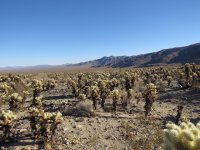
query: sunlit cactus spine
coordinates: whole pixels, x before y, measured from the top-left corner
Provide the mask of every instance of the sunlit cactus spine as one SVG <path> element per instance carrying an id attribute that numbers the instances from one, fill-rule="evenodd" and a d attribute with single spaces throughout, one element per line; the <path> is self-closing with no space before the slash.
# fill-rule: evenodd
<path id="1" fill-rule="evenodd" d="M 83 92 L 86 96 L 88 99 L 90 96 L 90 86 L 85 86 L 83 90 Z"/>
<path id="2" fill-rule="evenodd" d="M 32 84 L 33 90 L 33 97 L 32 106 L 34 106 L 38 108 L 41 107 L 42 104 L 40 94 L 41 93 L 43 89 L 43 85 L 41 81 L 37 80 L 33 80 Z"/>
<path id="3" fill-rule="evenodd" d="M 168 123 L 166 127 L 168 128 L 166 129 L 164 129 L 164 145 L 163 149 L 166 150 L 199 150 L 200 148 L 200 123 L 199 123 L 195 126 L 193 123 L 189 122 L 184 122 L 179 125 L 181 126 L 176 125 L 172 123 Z"/>
<path id="4" fill-rule="evenodd" d="M 9 94 L 10 94 L 12 90 L 12 86 L 11 88 L 7 83 L 4 83 L 0 85 L 0 105 L 2 105 L 6 103 L 9 98 Z"/>
<path id="5" fill-rule="evenodd" d="M 38 131 L 39 133 L 39 125 L 38 127 L 41 115 L 41 112 L 43 111 L 44 114 L 44 111 L 37 108 L 33 107 L 30 109 L 30 124 L 32 131 L 34 139 L 35 137 L 36 139 L 39 135 Z"/>
<path id="6" fill-rule="evenodd" d="M 98 84 L 99 90 L 100 95 L 99 93 L 101 101 L 101 106 L 104 110 L 106 98 L 108 97 L 108 89 L 106 87 L 107 81 L 103 80 L 100 80 Z"/>
<path id="7" fill-rule="evenodd" d="M 34 80 L 32 81 L 33 93 L 33 99 L 39 96 L 40 93 L 42 92 L 43 88 L 42 82 L 38 80 Z"/>
<path id="8" fill-rule="evenodd" d="M 4 95 L 8 95 L 9 93 L 12 89 L 7 83 L 2 83 L 4 84 L 0 85 L 0 93 Z"/>
<path id="9" fill-rule="evenodd" d="M 91 91 L 90 89 L 91 93 L 91 98 L 93 102 L 93 106 L 96 111 L 97 107 L 97 101 L 99 97 L 99 90 L 98 86 L 91 86 Z"/>
<path id="10" fill-rule="evenodd" d="M 36 109 L 38 108 L 33 108 L 30 113 L 31 113 L 31 126 L 34 133 L 35 138 L 40 139 L 42 140 L 44 149 L 47 150 L 52 150 L 52 143 L 54 142 L 54 138 L 58 125 L 62 123 L 63 122 L 63 118 L 61 113 L 60 112 L 54 113 L 45 112 L 42 110 Z"/>
<path id="11" fill-rule="evenodd" d="M 148 116 L 151 110 L 153 104 L 157 98 L 157 90 L 156 86 L 152 83 L 148 84 L 147 83 L 147 87 L 145 97 L 145 102 L 146 100 L 145 105 L 145 116 Z"/>
<path id="12" fill-rule="evenodd" d="M 47 81 L 46 85 L 46 89 L 47 91 L 50 90 L 54 89 L 56 86 L 56 81 L 53 79 L 51 79 Z M 43 89 L 45 88 L 44 86 Z"/>
<path id="13" fill-rule="evenodd" d="M 87 98 L 85 94 L 79 94 L 78 99 L 81 101 L 85 101 Z"/>
<path id="14" fill-rule="evenodd" d="M 116 111 L 117 109 L 117 103 L 119 100 L 121 96 L 120 91 L 118 89 L 114 89 L 116 90 L 111 91 L 110 96 L 112 98 L 113 102 L 113 110 Z"/>
<path id="15" fill-rule="evenodd" d="M 16 118 L 16 116 L 12 111 L 8 110 L 6 111 L 2 111 L 1 113 L 1 117 L 2 119 L 0 123 L 0 126 L 2 126 L 3 134 L 4 134 L 3 139 L 0 139 L 4 141 L 8 141 L 12 140 L 13 136 L 15 136 L 15 133 L 12 131 L 14 126 L 14 122 Z"/>
<path id="16" fill-rule="evenodd" d="M 33 99 L 33 103 L 32 106 L 37 108 L 41 108 L 42 106 L 42 97 L 40 96 L 38 96 Z"/>
<path id="17" fill-rule="evenodd" d="M 10 103 L 9 101 L 10 110 L 12 111 L 16 111 L 22 108 L 23 102 L 23 100 L 21 96 L 17 93 L 13 93 L 10 97 Z"/>
<path id="18" fill-rule="evenodd" d="M 117 79 L 115 78 L 114 78 L 109 82 L 110 86 L 110 90 L 112 90 L 110 91 L 115 90 L 113 89 L 119 86 L 119 83 Z"/>
<path id="19" fill-rule="evenodd" d="M 78 91 L 77 86 L 75 82 L 75 80 L 74 82 L 71 78 L 69 81 L 69 84 L 72 90 L 72 94 L 73 96 L 77 96 Z"/>

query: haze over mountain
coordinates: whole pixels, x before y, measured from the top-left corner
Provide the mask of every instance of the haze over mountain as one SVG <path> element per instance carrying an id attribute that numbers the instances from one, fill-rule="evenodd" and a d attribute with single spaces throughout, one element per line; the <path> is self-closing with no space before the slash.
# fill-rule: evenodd
<path id="1" fill-rule="evenodd" d="M 57 66 L 49 65 L 41 65 L 35 66 L 19 67 L 21 66 L 15 67 L 8 67 L 0 68 L 0 71 L 7 71 L 18 70 L 16 71 L 25 70 L 40 70 L 57 69 L 88 68 L 109 67 L 113 68 L 130 67 L 140 67 L 157 65 L 166 64 L 183 64 L 188 62 L 191 63 L 195 63 L 199 64 L 200 62 L 200 43 L 196 43 L 198 44 L 193 44 L 188 46 L 172 48 L 160 50 L 161 51 L 151 53 L 143 54 L 135 56 L 112 56 L 106 57 L 106 56 L 99 59 L 90 61 L 73 64 L 55 65 Z"/>

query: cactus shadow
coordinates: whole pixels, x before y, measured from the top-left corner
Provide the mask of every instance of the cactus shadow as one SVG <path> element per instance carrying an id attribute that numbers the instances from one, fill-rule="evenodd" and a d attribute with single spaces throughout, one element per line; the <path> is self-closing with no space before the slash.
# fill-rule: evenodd
<path id="1" fill-rule="evenodd" d="M 165 125 L 167 122 L 171 122 L 175 123 L 176 119 L 174 116 L 170 115 L 167 116 L 163 118 L 164 122 Z"/>
<path id="2" fill-rule="evenodd" d="M 194 118 L 189 120 L 191 121 L 191 122 L 195 124 L 198 124 L 196 123 L 200 122 L 200 118 Z"/>
<path id="3" fill-rule="evenodd" d="M 45 100 L 50 100 L 63 99 L 71 98 L 73 96 L 69 95 L 65 96 L 67 95 L 60 95 L 58 96 L 49 96 L 42 98 Z"/>

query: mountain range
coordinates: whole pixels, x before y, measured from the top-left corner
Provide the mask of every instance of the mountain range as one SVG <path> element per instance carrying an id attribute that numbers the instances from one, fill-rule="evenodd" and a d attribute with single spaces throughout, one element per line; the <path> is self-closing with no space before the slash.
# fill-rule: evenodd
<path id="1" fill-rule="evenodd" d="M 143 54 L 135 56 L 117 56 L 103 57 L 99 59 L 94 60 L 75 64 L 69 64 L 53 66 L 51 65 L 43 65 L 23 67 L 8 67 L 0 68 L 0 71 L 11 71 L 16 70 L 14 71 L 27 70 L 46 70 L 57 69 L 62 70 L 62 69 L 83 68 L 92 68 L 105 67 L 114 68 L 133 67 L 137 67 L 152 66 L 166 64 L 183 64 L 188 62 L 189 63 L 195 63 L 199 64 L 200 62 L 200 43 L 196 43 L 191 45 L 180 47 L 166 49 L 160 50 L 161 51 L 151 53 Z"/>
<path id="2" fill-rule="evenodd" d="M 91 61 L 79 63 L 74 65 L 75 66 L 81 66 L 100 67 L 110 67 L 114 68 L 123 67 L 140 67 L 157 65 L 166 64 L 183 64 L 188 62 L 189 63 L 200 63 L 200 43 L 196 43 L 198 44 L 193 44 L 188 46 L 180 47 L 165 49 L 162 50 L 157 52 L 150 53 L 134 56 L 117 56 L 103 57 L 99 59 Z"/>

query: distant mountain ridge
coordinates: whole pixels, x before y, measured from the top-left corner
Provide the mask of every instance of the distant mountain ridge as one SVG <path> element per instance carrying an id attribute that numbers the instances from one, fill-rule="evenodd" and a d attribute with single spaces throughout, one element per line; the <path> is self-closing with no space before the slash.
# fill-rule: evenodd
<path id="1" fill-rule="evenodd" d="M 180 47 L 165 49 L 162 50 L 157 52 L 150 53 L 134 56 L 117 56 L 103 57 L 99 59 L 91 61 L 79 63 L 74 65 L 75 66 L 82 66 L 86 65 L 92 67 L 111 67 L 115 68 L 120 67 L 129 67 L 133 66 L 136 67 L 147 66 L 163 64 L 170 64 L 181 63 L 181 64 L 189 62 L 190 63 L 194 62 L 195 63 L 200 63 L 200 43 L 196 43 L 198 44 L 193 44 L 188 46 Z"/>
<path id="2" fill-rule="evenodd" d="M 8 67 L 0 68 L 0 71 L 7 71 L 35 70 L 54 70 L 71 69 L 76 68 L 78 69 L 89 68 L 108 67 L 113 68 L 134 67 L 138 67 L 151 66 L 165 64 L 183 64 L 188 62 L 189 63 L 195 63 L 200 64 L 200 43 L 196 43 L 198 44 L 194 44 L 187 46 L 180 47 L 165 49 L 161 50 L 157 52 L 150 53 L 133 56 L 118 56 L 102 57 L 102 58 L 90 61 L 74 64 L 54 65 L 56 66 L 50 65 L 41 65 L 35 66 L 19 67 L 21 66 L 15 67 Z"/>

